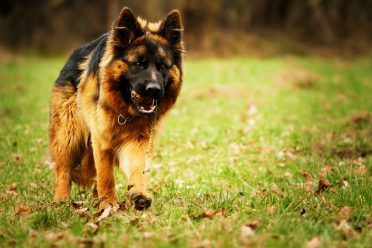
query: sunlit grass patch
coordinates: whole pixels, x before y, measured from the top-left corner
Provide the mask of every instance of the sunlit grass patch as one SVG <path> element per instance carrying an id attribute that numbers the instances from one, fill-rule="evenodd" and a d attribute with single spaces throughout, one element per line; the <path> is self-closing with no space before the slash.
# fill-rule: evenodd
<path id="1" fill-rule="evenodd" d="M 156 156 L 151 173 L 149 189 L 154 195 L 153 207 L 143 212 L 124 208 L 117 214 L 97 222 L 97 202 L 89 192 L 82 192 L 77 186 L 73 187 L 71 202 L 56 205 L 52 203 L 54 188 L 54 174 L 48 163 L 47 147 L 48 107 L 50 89 L 63 63 L 63 59 L 45 59 L 36 57 L 2 62 L 0 66 L 0 192 L 0 246 L 45 246 L 104 245 L 108 247 L 126 246 L 210 246 L 229 247 L 250 246 L 297 247 L 317 243 L 323 246 L 367 246 L 372 240 L 370 232 L 372 195 L 371 184 L 371 79 L 371 60 L 343 61 L 293 57 L 264 59 L 247 58 L 215 59 L 195 61 L 187 60 L 185 64 L 185 80 L 180 99 L 165 123 L 156 147 Z M 118 194 L 122 203 L 126 198 L 126 182 L 123 175 L 117 172 L 116 179 Z"/>

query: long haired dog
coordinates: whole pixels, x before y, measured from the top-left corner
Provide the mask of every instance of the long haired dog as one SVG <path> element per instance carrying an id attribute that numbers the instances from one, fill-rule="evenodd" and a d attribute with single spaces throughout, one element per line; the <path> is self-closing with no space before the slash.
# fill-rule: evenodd
<path id="1" fill-rule="evenodd" d="M 118 198 L 115 190 L 114 165 L 117 163 L 128 179 L 128 199 L 134 204 L 136 209 L 145 209 L 151 205 L 152 199 L 146 188 L 148 177 L 145 160 L 150 141 L 158 132 L 158 123 L 176 102 L 182 83 L 182 56 L 183 52 L 182 33 L 183 29 L 178 11 L 171 11 L 165 19 L 157 23 L 148 23 L 140 18 L 136 19 L 128 8 L 123 8 L 118 18 L 109 32 L 74 51 L 64 66 L 53 87 L 51 95 L 49 142 L 51 157 L 55 164 L 56 180 L 54 201 L 57 202 L 69 199 L 72 180 L 82 186 L 91 187 L 95 182 L 101 209 L 118 206 Z"/>

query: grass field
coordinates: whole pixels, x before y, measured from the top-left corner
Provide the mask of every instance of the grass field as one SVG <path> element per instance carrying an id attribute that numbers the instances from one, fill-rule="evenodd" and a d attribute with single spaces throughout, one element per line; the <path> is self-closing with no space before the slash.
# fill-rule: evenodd
<path id="1" fill-rule="evenodd" d="M 71 202 L 57 205 L 52 204 L 54 189 L 54 174 L 47 162 L 48 103 L 50 89 L 64 62 L 63 58 L 44 58 L 34 57 L 0 60 L 0 247 L 57 247 L 61 246 L 148 247 L 310 247 L 372 247 L 372 185 L 371 176 L 372 156 L 372 60 L 367 58 L 352 61 L 290 56 L 264 59 L 248 58 L 197 60 L 186 60 L 184 85 L 180 98 L 164 126 L 156 147 L 156 156 L 152 170 L 149 188 L 154 196 L 153 207 L 143 212 L 132 209 L 120 211 L 114 215 L 99 221 L 97 215 L 97 202 L 89 192 L 83 192 L 74 185 Z M 117 188 L 121 201 L 125 200 L 126 182 L 123 175 L 116 171 Z"/>

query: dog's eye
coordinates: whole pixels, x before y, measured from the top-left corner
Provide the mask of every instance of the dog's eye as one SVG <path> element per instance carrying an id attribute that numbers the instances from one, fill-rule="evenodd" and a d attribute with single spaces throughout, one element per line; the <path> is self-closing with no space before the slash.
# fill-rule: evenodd
<path id="1" fill-rule="evenodd" d="M 142 68 L 143 66 L 141 62 L 136 62 L 135 65 L 137 68 Z"/>

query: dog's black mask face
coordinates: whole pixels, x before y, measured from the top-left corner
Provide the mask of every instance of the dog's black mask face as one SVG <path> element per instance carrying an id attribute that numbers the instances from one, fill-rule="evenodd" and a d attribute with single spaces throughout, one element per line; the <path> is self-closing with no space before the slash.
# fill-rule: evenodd
<path id="1" fill-rule="evenodd" d="M 124 88 L 124 98 L 126 102 L 135 106 L 139 113 L 146 114 L 154 113 L 157 105 L 163 98 L 167 96 L 167 86 L 171 83 L 170 76 L 173 65 L 179 67 L 181 62 L 182 44 L 182 26 L 179 11 L 174 11 L 170 12 L 165 19 L 157 24 L 149 24 L 147 27 L 145 22 L 136 20 L 130 9 L 124 8 L 121 12 L 117 21 L 113 27 L 112 36 L 110 43 L 116 55 L 125 63 L 127 68 L 123 69 L 122 80 L 122 84 Z"/>
<path id="2" fill-rule="evenodd" d="M 171 58 L 169 48 L 159 43 L 150 36 L 152 35 L 145 35 L 143 41 L 130 49 L 125 53 L 124 60 L 128 66 L 128 70 L 125 76 L 128 87 L 127 94 L 130 94 L 130 99 L 140 113 L 146 114 L 150 114 L 154 112 L 157 103 L 164 97 L 167 86 L 169 82 L 169 70 L 173 64 Z"/>

